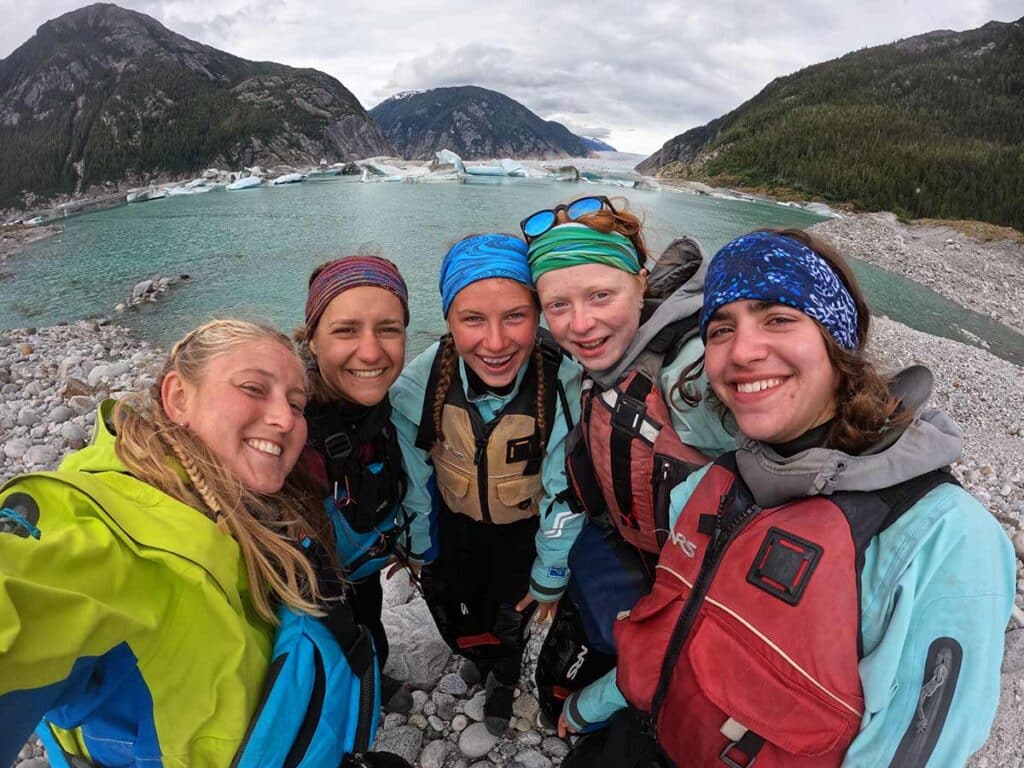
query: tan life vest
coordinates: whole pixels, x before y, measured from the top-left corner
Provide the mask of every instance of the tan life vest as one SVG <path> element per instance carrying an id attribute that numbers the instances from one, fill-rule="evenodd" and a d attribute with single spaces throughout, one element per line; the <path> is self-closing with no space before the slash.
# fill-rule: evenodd
<path id="1" fill-rule="evenodd" d="M 537 342 L 541 347 L 546 385 L 544 399 L 546 435 L 540 434 L 536 416 L 537 376 L 535 356 L 531 356 L 525 374 L 515 395 L 490 422 L 485 424 L 475 405 L 467 399 L 460 378 L 452 377 L 442 412 L 441 425 L 445 440 L 438 440 L 434 430 L 433 407 L 445 345 L 452 343 L 449 335 L 442 339 L 427 383 L 422 416 L 416 443 L 419 448 L 429 452 L 434 465 L 439 496 L 448 509 L 478 521 L 499 524 L 512 523 L 538 514 L 544 491 L 541 472 L 546 445 L 556 414 L 556 399 L 561 388 L 558 377 L 562 352 L 539 332 Z M 563 410 L 568 414 L 563 398 Z"/>

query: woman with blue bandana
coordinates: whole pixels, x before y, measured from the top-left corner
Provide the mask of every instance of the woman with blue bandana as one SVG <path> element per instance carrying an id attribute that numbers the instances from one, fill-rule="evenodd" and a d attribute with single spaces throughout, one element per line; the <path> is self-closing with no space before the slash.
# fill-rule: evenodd
<path id="1" fill-rule="evenodd" d="M 568 470 L 574 505 L 589 517 L 570 555 L 569 599 L 540 656 L 537 677 L 541 703 L 548 715 L 558 718 L 568 691 L 578 690 L 614 665 L 615 645 L 612 631 L 617 613 L 628 609 L 651 588 L 658 554 L 668 539 L 667 508 L 669 490 L 693 471 L 736 444 L 717 413 L 704 405 L 688 406 L 671 392 L 683 369 L 701 356 L 703 349 L 696 325 L 706 264 L 699 243 L 686 237 L 675 240 L 649 273 L 640 220 L 620 203 L 601 197 L 587 197 L 526 217 L 521 225 L 529 243 L 529 261 L 547 323 L 558 343 L 584 365 L 582 418 L 568 445 Z M 579 616 L 578 629 L 572 629 L 573 611 Z M 586 650 L 582 668 L 574 662 Z"/>
<path id="2" fill-rule="evenodd" d="M 689 548 L 665 546 L 653 589 L 616 626 L 619 669 L 583 691 L 568 710 L 572 729 L 616 713 L 606 736 L 586 738 L 563 766 L 629 766 L 643 752 L 675 765 L 812 766 L 961 766 L 985 741 L 998 703 L 1004 632 L 1015 594 L 1015 553 L 996 520 L 949 474 L 949 465 L 961 456 L 964 438 L 949 417 L 927 406 L 933 377 L 918 365 L 884 379 L 864 354 L 871 316 L 850 269 L 830 245 L 799 230 L 751 233 L 722 247 L 709 266 L 699 324 L 708 389 L 695 389 L 693 370 L 680 383 L 688 400 L 710 400 L 729 413 L 739 427 L 738 447 L 672 490 L 669 521 L 673 541 L 688 541 Z M 617 751 L 628 742 L 630 760 Z"/>
<path id="3" fill-rule="evenodd" d="M 579 369 L 539 327 L 539 313 L 522 240 L 509 235 L 487 234 L 466 237 L 450 248 L 441 265 L 439 285 L 449 333 L 410 363 L 391 390 L 395 422 L 410 480 L 403 506 L 414 515 L 410 561 L 421 568 L 423 592 L 441 633 L 453 650 L 467 658 L 461 672 L 470 684 L 486 677 L 485 723 L 492 734 L 501 735 L 510 721 L 514 687 L 518 685 L 527 624 L 537 602 L 539 620 L 552 614 L 567 581 L 566 558 L 580 524 L 565 503 L 564 439 L 578 416 Z"/>

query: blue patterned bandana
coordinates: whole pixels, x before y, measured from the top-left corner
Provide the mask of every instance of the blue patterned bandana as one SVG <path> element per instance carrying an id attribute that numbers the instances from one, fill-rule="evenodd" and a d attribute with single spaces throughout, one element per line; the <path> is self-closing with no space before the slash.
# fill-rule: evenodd
<path id="1" fill-rule="evenodd" d="M 502 234 L 485 234 L 471 236 L 457 242 L 447 253 L 441 264 L 439 278 L 439 287 L 442 299 L 443 315 L 447 317 L 450 306 L 458 292 L 475 281 L 491 278 L 505 278 L 517 281 L 532 289 L 533 284 L 527 259 L 527 244 L 522 240 L 513 236 Z"/>
<path id="2" fill-rule="evenodd" d="M 705 281 L 703 306 L 700 315 L 700 337 L 706 342 L 707 326 L 714 312 L 720 307 L 737 300 L 751 300 L 775 302 L 798 309 L 820 323 L 841 347 L 852 350 L 857 347 L 857 309 L 852 297 L 842 280 L 826 261 L 805 245 L 791 238 L 768 232 L 755 232 L 730 241 L 718 251 L 710 262 Z"/>

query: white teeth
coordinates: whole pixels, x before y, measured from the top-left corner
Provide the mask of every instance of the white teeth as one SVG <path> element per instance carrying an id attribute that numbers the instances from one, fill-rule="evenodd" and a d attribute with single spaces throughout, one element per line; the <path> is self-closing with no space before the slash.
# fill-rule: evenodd
<path id="1" fill-rule="evenodd" d="M 364 370 L 350 369 L 349 372 L 358 378 L 362 378 L 366 379 L 375 378 L 383 375 L 385 369 L 381 368 L 382 369 Z"/>
<path id="2" fill-rule="evenodd" d="M 498 358 L 492 358 L 484 357 L 480 358 L 488 365 L 493 366 L 500 366 L 505 364 L 512 359 L 513 355 L 510 354 L 506 356 Z"/>
<path id="3" fill-rule="evenodd" d="M 247 445 L 261 452 L 275 456 L 279 456 L 282 452 L 282 447 L 269 441 L 254 439 L 249 439 L 245 441 Z"/>
<path id="4" fill-rule="evenodd" d="M 577 345 L 582 348 L 587 350 L 594 349 L 603 344 L 606 339 L 603 338 L 596 341 L 590 342 L 577 342 Z"/>
<path id="5" fill-rule="evenodd" d="M 737 390 L 741 393 L 754 393 L 775 387 L 782 383 L 782 379 L 778 378 L 773 378 L 758 381 L 742 383 L 737 383 Z"/>

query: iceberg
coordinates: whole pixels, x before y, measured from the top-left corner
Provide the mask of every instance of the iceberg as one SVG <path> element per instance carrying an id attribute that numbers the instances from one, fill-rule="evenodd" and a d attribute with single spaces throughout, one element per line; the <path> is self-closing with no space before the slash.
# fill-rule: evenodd
<path id="1" fill-rule="evenodd" d="M 305 179 L 305 174 L 295 172 L 293 173 L 288 173 L 271 180 L 270 184 L 276 186 L 297 183 L 303 182 Z"/>
<path id="2" fill-rule="evenodd" d="M 256 176 L 250 176 L 241 178 L 227 185 L 226 189 L 231 191 L 249 189 L 259 187 L 262 183 L 262 179 Z"/>
<path id="3" fill-rule="evenodd" d="M 169 192 L 162 188 L 148 187 L 148 188 L 133 190 L 128 192 L 126 196 L 126 202 L 131 203 L 142 202 L 166 198 Z"/>

